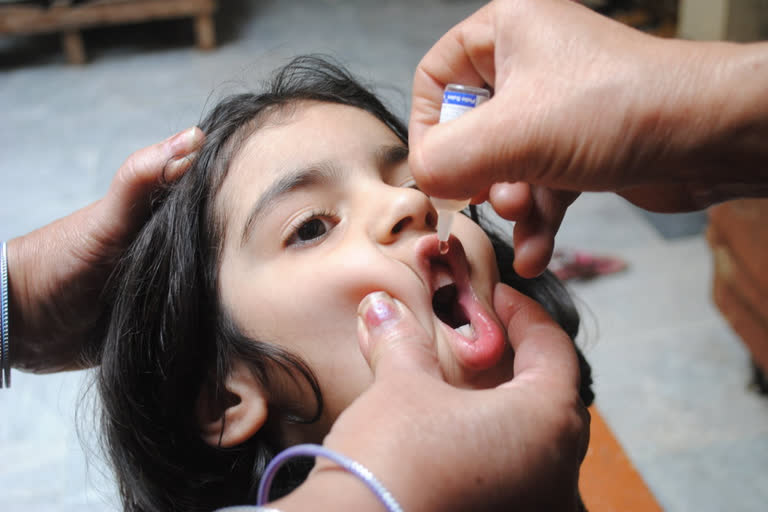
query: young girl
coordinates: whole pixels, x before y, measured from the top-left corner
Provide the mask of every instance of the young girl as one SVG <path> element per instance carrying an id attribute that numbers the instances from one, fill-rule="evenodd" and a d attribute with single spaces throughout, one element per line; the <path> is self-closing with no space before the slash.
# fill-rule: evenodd
<path id="1" fill-rule="evenodd" d="M 512 377 L 513 355 L 491 305 L 493 288 L 500 280 L 539 300 L 573 338 L 580 320 L 566 292 L 551 274 L 524 281 L 512 272 L 513 249 L 467 217 L 457 217 L 447 256 L 437 250 L 435 209 L 408 174 L 406 129 L 377 98 L 338 66 L 316 57 L 299 57 L 279 71 L 263 93 L 232 96 L 217 104 L 200 126 L 208 137 L 188 172 L 156 198 L 153 216 L 120 265 L 114 281 L 114 308 L 97 378 L 103 405 L 102 431 L 126 510 L 194 511 L 254 502 L 257 485 L 267 463 L 281 449 L 302 442 L 320 443 L 336 418 L 373 380 L 358 347 L 356 313 L 359 302 L 370 292 L 383 290 L 407 305 L 434 339 L 445 380 L 462 388 L 487 388 Z M 307 476 L 309 461 L 281 470 L 278 484 L 285 493 Z M 582 363 L 582 399 L 588 404 L 592 398 L 588 365 Z"/>

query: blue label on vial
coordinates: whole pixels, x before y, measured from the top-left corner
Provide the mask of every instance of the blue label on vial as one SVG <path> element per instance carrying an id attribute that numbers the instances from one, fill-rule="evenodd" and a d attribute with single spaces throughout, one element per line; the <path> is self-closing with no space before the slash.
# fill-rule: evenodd
<path id="1" fill-rule="evenodd" d="M 453 91 L 444 91 L 443 102 L 445 104 L 458 105 L 468 107 L 475 107 L 477 104 L 477 95 L 468 93 L 457 92 Z"/>

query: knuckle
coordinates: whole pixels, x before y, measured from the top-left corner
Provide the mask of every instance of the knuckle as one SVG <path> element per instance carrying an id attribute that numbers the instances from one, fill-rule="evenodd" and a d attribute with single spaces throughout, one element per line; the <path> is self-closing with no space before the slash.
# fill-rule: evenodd
<path id="1" fill-rule="evenodd" d="M 389 328 L 382 329 L 379 344 L 388 345 L 402 345 L 421 344 L 423 343 L 424 335 L 416 328 L 407 322 L 401 321 Z"/>
<path id="2" fill-rule="evenodd" d="M 118 171 L 117 178 L 121 184 L 129 184 L 135 181 L 138 174 L 139 162 L 141 158 L 141 151 L 136 151 L 128 157 Z"/>
<path id="3" fill-rule="evenodd" d="M 126 187 L 141 187 L 149 183 L 153 183 L 161 174 L 168 160 L 163 156 L 163 152 L 159 150 L 162 144 L 152 146 L 136 151 L 128 157 L 118 171 L 116 178 L 119 183 Z"/>
<path id="4" fill-rule="evenodd" d="M 574 391 L 566 396 L 557 403 L 553 422 L 559 434 L 559 441 L 562 446 L 580 449 L 580 442 L 585 436 L 589 429 L 590 420 L 590 416 L 589 412 L 584 405 L 577 391 Z"/>

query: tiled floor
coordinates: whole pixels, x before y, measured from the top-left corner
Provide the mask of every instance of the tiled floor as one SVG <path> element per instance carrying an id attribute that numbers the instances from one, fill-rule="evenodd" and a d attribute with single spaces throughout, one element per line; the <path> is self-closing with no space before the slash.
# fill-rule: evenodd
<path id="1" fill-rule="evenodd" d="M 483 3 L 475 1 L 376 2 L 372 0 L 225 1 L 218 21 L 222 45 L 217 51 L 206 55 L 186 46 L 192 39 L 191 27 L 181 22 L 86 36 L 91 63 L 82 69 L 65 66 L 55 39 L 0 41 L 0 239 L 26 232 L 101 196 L 116 169 L 130 152 L 197 122 L 214 89 L 214 98 L 247 85 L 292 54 L 313 51 L 332 52 L 357 73 L 385 87 L 383 91 L 399 113 L 406 113 L 412 71 L 420 58 L 439 35 Z M 762 512 L 768 502 L 768 402 L 747 390 L 748 356 L 709 301 L 711 266 L 709 251 L 701 235 L 666 238 L 639 212 L 614 196 L 586 195 L 574 205 L 562 230 L 560 245 L 617 254 L 630 262 L 627 272 L 572 286 L 585 312 L 585 332 L 581 340 L 594 367 L 599 409 L 665 510 L 674 512 Z M 0 393 L 0 507 L 4 512 L 114 509 L 113 488 L 99 461 L 86 406 L 80 407 L 83 438 L 93 451 L 84 452 L 74 425 L 86 373 L 38 377 L 15 372 L 13 389 Z"/>
<path id="2" fill-rule="evenodd" d="M 747 390 L 748 361 L 746 353 L 709 301 L 710 263 L 706 244 L 699 236 L 640 247 L 612 251 L 624 255 L 630 263 L 630 270 L 624 274 L 573 287 L 575 291 L 594 315 L 598 334 L 586 337 L 587 355 L 594 366 L 598 405 L 624 447 L 662 505 L 669 511 L 718 510 L 758 511 L 763 508 L 768 499 L 768 476 L 761 468 L 768 460 L 768 401 Z"/>

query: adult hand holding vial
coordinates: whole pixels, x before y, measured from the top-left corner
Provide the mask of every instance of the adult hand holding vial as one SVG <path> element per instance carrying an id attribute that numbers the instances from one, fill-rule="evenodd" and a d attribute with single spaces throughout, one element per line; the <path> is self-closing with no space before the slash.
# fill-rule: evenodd
<path id="1" fill-rule="evenodd" d="M 768 165 L 768 43 L 738 44 L 718 42 L 696 42 L 655 38 L 600 15 L 575 2 L 564 0 L 493 1 L 444 35 L 421 61 L 415 73 L 410 128 L 410 168 L 420 188 L 433 197 L 489 201 L 502 217 L 516 221 L 514 239 L 516 249 L 515 270 L 526 278 L 545 270 L 563 214 L 581 191 L 614 191 L 644 209 L 666 212 L 700 209 L 727 198 L 768 195 Z M 443 88 L 450 83 L 492 87 L 493 97 L 481 108 L 448 124 L 437 124 Z"/>

